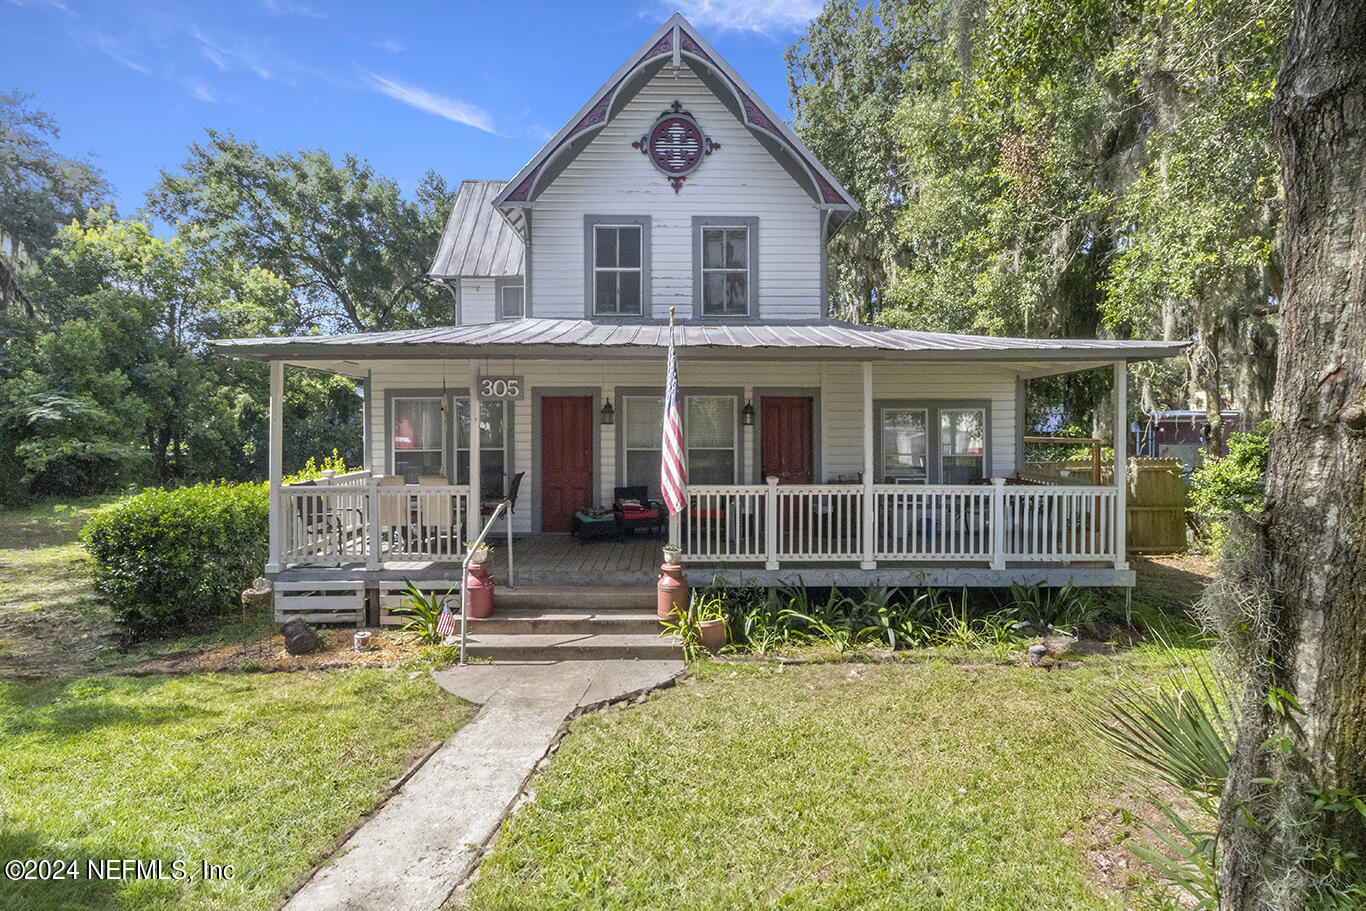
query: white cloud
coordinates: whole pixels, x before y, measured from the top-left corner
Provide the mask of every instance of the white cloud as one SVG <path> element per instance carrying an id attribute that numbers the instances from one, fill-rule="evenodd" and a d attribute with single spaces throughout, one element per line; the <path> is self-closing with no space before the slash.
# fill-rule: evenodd
<path id="1" fill-rule="evenodd" d="M 274 15 L 292 15 L 313 18 L 326 18 L 326 14 L 319 12 L 304 4 L 295 2 L 291 0 L 261 0 L 261 6 L 268 12 Z"/>
<path id="2" fill-rule="evenodd" d="M 401 53 L 406 49 L 404 45 L 393 39 L 387 39 L 373 44 L 377 49 L 391 53 Z"/>
<path id="3" fill-rule="evenodd" d="M 217 101 L 216 97 L 202 80 L 196 79 L 191 79 L 186 81 L 185 86 L 191 96 L 197 100 L 209 103 L 213 103 Z"/>
<path id="4" fill-rule="evenodd" d="M 272 68 L 262 61 L 250 46 L 239 40 L 226 41 L 211 39 L 197 28 L 191 28 L 190 33 L 200 44 L 201 53 L 221 71 L 226 71 L 234 66 L 238 66 L 252 72 L 261 79 L 271 79 L 275 74 Z"/>
<path id="5" fill-rule="evenodd" d="M 420 110 L 497 135 L 489 113 L 472 104 L 434 94 L 424 89 L 393 79 L 386 78 L 367 71 L 362 71 L 365 80 L 374 90 Z"/>
<path id="6" fill-rule="evenodd" d="M 91 41 L 95 47 L 115 61 L 142 74 L 150 74 L 149 68 L 134 60 L 118 40 L 108 35 L 102 34 L 96 34 Z"/>
<path id="7" fill-rule="evenodd" d="M 691 22 L 700 28 L 747 31 L 764 34 L 800 32 L 820 13 L 823 4 L 814 0 L 676 0 L 679 11 Z"/>

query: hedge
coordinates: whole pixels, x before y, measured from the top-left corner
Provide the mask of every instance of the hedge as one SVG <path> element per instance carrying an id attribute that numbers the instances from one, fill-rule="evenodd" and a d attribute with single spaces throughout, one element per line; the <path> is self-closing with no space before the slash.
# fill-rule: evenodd
<path id="1" fill-rule="evenodd" d="M 238 606 L 241 591 L 263 570 L 268 548 L 268 487 L 264 484 L 217 484 L 200 484 L 173 490 L 151 489 L 96 510 L 81 532 L 82 543 L 94 561 L 95 588 L 110 601 L 115 619 L 136 636 L 169 632 L 196 622 L 221 617 Z"/>

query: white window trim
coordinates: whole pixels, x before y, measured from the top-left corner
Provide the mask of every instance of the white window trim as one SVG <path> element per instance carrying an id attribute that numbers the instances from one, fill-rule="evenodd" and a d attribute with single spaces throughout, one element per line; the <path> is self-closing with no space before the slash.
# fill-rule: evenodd
<path id="1" fill-rule="evenodd" d="M 398 395 L 390 397 L 388 404 L 389 410 L 387 419 L 389 427 L 388 439 L 389 455 L 389 464 L 394 474 L 400 474 L 398 467 L 398 454 L 417 452 L 440 452 L 440 469 L 443 476 L 448 476 L 448 463 L 446 447 L 449 429 L 443 395 Z M 426 401 L 437 403 L 441 411 L 440 443 L 436 449 L 426 448 L 420 449 L 412 448 L 400 450 L 397 446 L 396 419 L 399 402 Z"/>
<path id="2" fill-rule="evenodd" d="M 660 401 L 660 395 L 636 394 L 629 394 L 617 397 L 622 410 L 622 469 L 621 486 L 640 486 L 635 483 L 637 479 L 632 479 L 629 474 L 630 456 L 631 452 L 652 452 L 658 454 L 662 460 L 662 427 L 660 436 L 653 446 L 648 447 L 630 446 L 629 441 L 629 436 L 626 423 L 630 421 L 631 403 L 634 399 Z"/>
<path id="3" fill-rule="evenodd" d="M 718 483 L 733 484 L 737 482 L 740 444 L 739 433 L 735 426 L 738 415 L 738 397 L 732 394 L 720 393 L 700 393 L 684 396 L 682 405 L 684 429 L 684 456 L 689 478 L 693 478 L 691 460 L 691 455 L 694 450 L 701 452 L 727 452 L 731 454 L 731 480 Z M 721 399 L 731 402 L 731 420 L 729 424 L 732 436 L 730 447 L 704 446 L 694 446 L 691 441 L 691 434 L 688 417 L 688 404 L 695 399 Z"/>
<path id="4" fill-rule="evenodd" d="M 701 314 L 707 317 L 736 318 L 748 316 L 751 309 L 750 272 L 749 262 L 751 257 L 753 241 L 748 224 L 709 224 L 700 227 L 701 239 L 702 260 L 699 266 L 701 274 Z M 725 276 L 733 274 L 743 275 L 745 279 L 745 309 L 739 313 L 722 310 L 708 311 L 707 306 L 707 277 L 709 273 Z M 745 264 L 738 267 L 707 267 L 705 260 L 705 251 L 706 247 L 705 234 L 709 231 L 723 231 L 722 247 L 724 256 L 725 244 L 724 232 L 735 231 L 743 231 L 745 236 Z"/>
<path id="5" fill-rule="evenodd" d="M 521 279 L 498 280 L 495 285 L 495 321 L 510 321 L 524 318 L 526 314 L 526 303 L 525 284 Z M 521 294 L 521 312 L 514 315 L 509 315 L 505 312 L 503 295 L 507 290 L 517 289 Z"/>
<path id="6" fill-rule="evenodd" d="M 694 216 L 692 220 L 693 274 L 693 302 L 695 315 L 711 320 L 743 320 L 760 316 L 759 258 L 760 254 L 759 218 L 754 216 Z M 746 308 L 745 313 L 708 313 L 704 311 L 705 298 L 702 266 L 703 258 L 702 233 L 705 228 L 746 228 L 748 268 Z"/>
<path id="7" fill-rule="evenodd" d="M 500 496 L 512 474 L 511 447 L 511 429 L 512 407 L 507 401 L 499 403 L 485 401 L 482 407 L 498 404 L 504 409 L 502 428 L 502 446 L 481 446 L 481 451 L 501 451 L 503 455 L 504 474 L 503 487 L 496 491 L 482 491 L 485 499 Z M 472 446 L 461 446 L 459 439 L 459 410 L 463 402 L 467 411 L 471 408 L 469 395 L 457 395 L 452 398 L 456 424 L 452 425 L 451 437 L 454 448 L 454 462 L 456 482 L 460 483 L 458 476 L 461 453 L 467 454 L 466 464 L 469 465 L 468 454 Z M 474 443 L 478 435 L 477 431 L 471 426 L 470 443 Z M 462 483 L 470 483 L 468 479 Z"/>
<path id="8" fill-rule="evenodd" d="M 584 219 L 585 317 L 591 319 L 602 319 L 639 320 L 649 316 L 651 311 L 650 286 L 651 216 L 609 215 L 586 215 Z M 607 272 L 638 272 L 640 277 L 640 310 L 636 312 L 596 312 L 596 281 L 598 271 Z M 638 228 L 640 233 L 640 267 L 596 267 L 596 240 L 598 227 L 605 228 Z"/>

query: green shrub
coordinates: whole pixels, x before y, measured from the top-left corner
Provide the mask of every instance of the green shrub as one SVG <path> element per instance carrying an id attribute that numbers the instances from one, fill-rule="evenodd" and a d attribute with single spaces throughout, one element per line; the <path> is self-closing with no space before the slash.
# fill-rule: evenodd
<path id="1" fill-rule="evenodd" d="M 262 570 L 268 551 L 268 489 L 266 484 L 202 484 L 173 490 L 151 489 L 96 510 L 81 532 L 82 542 L 94 561 L 95 588 L 109 600 L 116 620 L 136 636 L 168 632 L 202 620 L 220 617 L 238 606 L 240 593 Z"/>
<path id="2" fill-rule="evenodd" d="M 1260 511 L 1264 500 L 1264 479 L 1268 461 L 1269 422 L 1263 422 L 1253 432 L 1233 434 L 1230 438 L 1228 455 L 1207 457 L 1203 466 L 1192 474 L 1189 506 L 1206 537 L 1217 543 L 1221 537 L 1229 514 L 1235 510 L 1247 514 Z"/>

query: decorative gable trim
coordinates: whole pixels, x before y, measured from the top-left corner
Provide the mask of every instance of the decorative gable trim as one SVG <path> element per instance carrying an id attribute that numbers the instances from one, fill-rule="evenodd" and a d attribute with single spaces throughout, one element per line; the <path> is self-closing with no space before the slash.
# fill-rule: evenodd
<path id="1" fill-rule="evenodd" d="M 765 137 L 792 158 L 795 169 L 809 181 L 809 189 L 822 206 L 839 214 L 831 223 L 843 222 L 844 216 L 859 209 L 857 203 L 804 144 L 757 96 L 729 65 L 716 54 L 681 15 L 676 13 L 624 64 L 590 100 L 508 183 L 506 189 L 493 203 L 520 233 L 524 214 L 546 182 L 584 147 L 591 135 L 602 129 L 643 83 L 647 68 L 658 65 L 658 57 L 671 56 L 674 67 L 689 59 L 707 71 L 703 80 L 716 82 L 733 97 L 744 124 L 763 141 Z"/>

